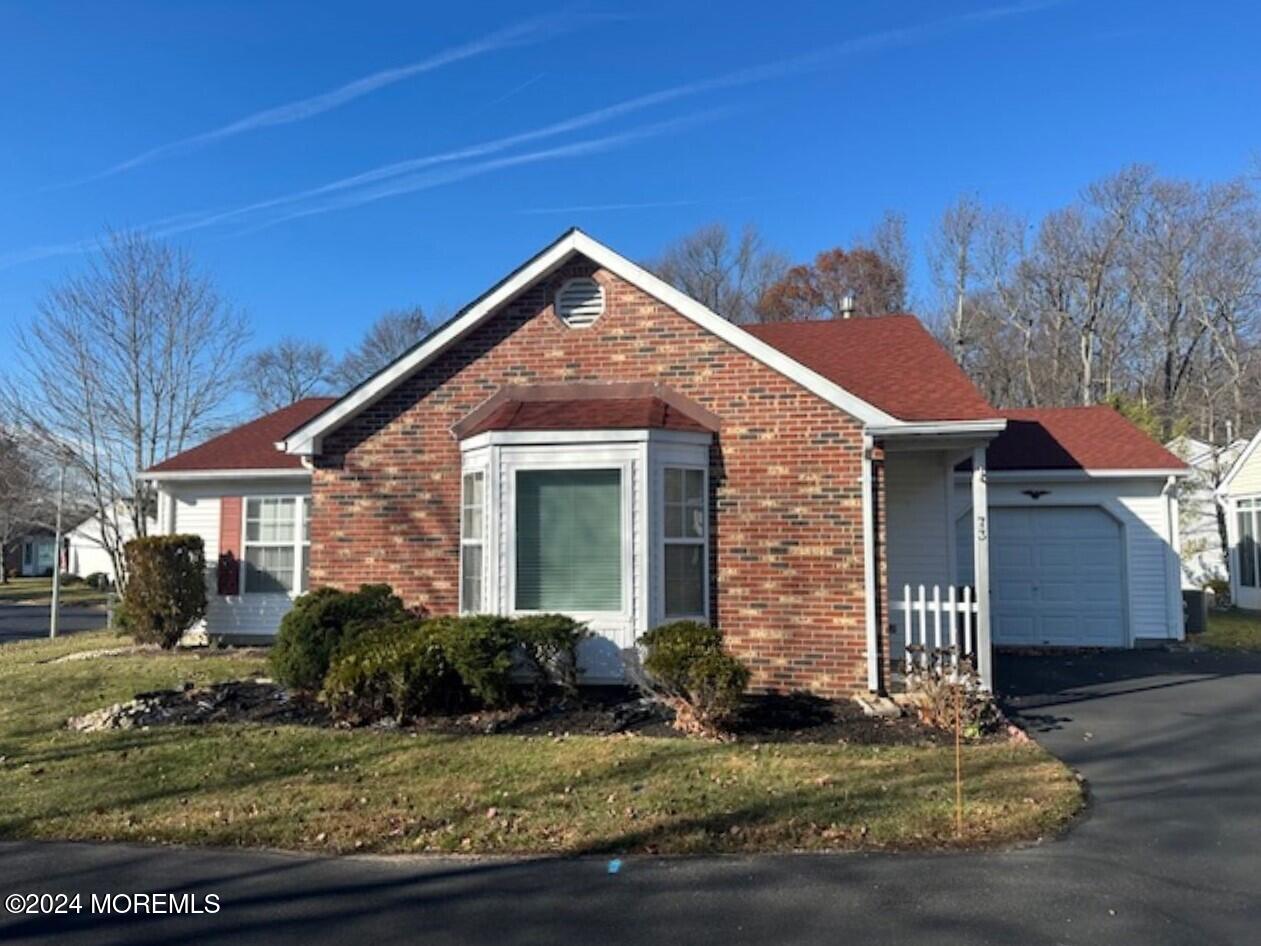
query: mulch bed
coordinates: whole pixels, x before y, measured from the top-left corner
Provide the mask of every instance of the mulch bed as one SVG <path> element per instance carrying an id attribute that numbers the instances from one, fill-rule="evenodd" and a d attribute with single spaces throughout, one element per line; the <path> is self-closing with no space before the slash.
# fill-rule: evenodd
<path id="1" fill-rule="evenodd" d="M 587 687 L 576 697 L 556 697 L 539 704 L 509 709 L 430 717 L 409 724 L 379 723 L 369 728 L 461 735 L 504 734 L 521 736 L 620 735 L 685 738 L 672 724 L 671 711 L 624 687 Z M 292 693 L 271 680 L 239 680 L 198 688 L 191 687 L 140 694 L 132 701 L 104 708 L 68 721 L 69 728 L 84 732 L 154 726 L 244 722 L 320 726 L 335 725 L 324 706 L 312 697 Z M 952 736 L 924 726 L 912 717 L 869 718 L 855 702 L 827 700 L 803 693 L 749 696 L 731 735 L 741 742 L 876 745 L 947 744 Z"/>

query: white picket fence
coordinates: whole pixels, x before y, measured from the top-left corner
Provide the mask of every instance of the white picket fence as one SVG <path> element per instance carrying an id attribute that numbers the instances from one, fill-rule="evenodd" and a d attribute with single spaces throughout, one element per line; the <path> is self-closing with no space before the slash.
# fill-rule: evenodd
<path id="1" fill-rule="evenodd" d="M 908 671 L 915 668 L 957 672 L 962 658 L 969 658 L 974 669 L 977 665 L 976 637 L 978 605 L 970 585 L 959 590 L 950 585 L 943 596 L 940 586 L 933 585 L 930 593 L 923 584 L 916 589 L 908 584 L 903 586 L 901 598 L 892 602 L 892 612 L 900 617 L 901 644 L 903 651 L 904 666 Z"/>

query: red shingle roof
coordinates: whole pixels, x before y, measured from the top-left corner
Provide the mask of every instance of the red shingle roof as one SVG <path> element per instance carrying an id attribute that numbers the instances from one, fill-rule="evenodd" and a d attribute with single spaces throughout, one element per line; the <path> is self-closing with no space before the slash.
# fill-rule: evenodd
<path id="1" fill-rule="evenodd" d="M 988 447 L 986 464 L 992 470 L 1182 470 L 1186 464 L 1110 406 L 1015 409 L 1002 411 L 1009 425 Z"/>
<path id="2" fill-rule="evenodd" d="M 917 318 L 909 315 L 892 315 L 874 318 L 776 323 L 746 326 L 749 332 L 807 367 L 896 418 L 907 421 L 996 419 L 1000 415 Z"/>
<path id="3" fill-rule="evenodd" d="M 663 429 L 708 432 L 709 428 L 658 397 L 641 397 L 564 399 L 556 400 L 507 400 L 470 428 L 461 432 L 461 437 L 470 437 L 487 431 L 522 430 L 641 429 Z"/>
<path id="4" fill-rule="evenodd" d="M 151 467 L 147 473 L 231 470 L 280 470 L 301 468 L 301 457 L 277 451 L 275 444 L 297 427 L 307 422 L 335 402 L 336 398 L 313 397 L 306 398 L 238 427 Z"/>

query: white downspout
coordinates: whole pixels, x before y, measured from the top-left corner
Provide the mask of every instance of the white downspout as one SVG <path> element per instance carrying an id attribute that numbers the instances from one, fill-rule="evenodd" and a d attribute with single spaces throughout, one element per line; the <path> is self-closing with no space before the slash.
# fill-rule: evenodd
<path id="1" fill-rule="evenodd" d="M 872 483 L 874 440 L 869 434 L 864 434 L 862 448 L 861 478 L 862 516 L 864 563 L 864 589 L 868 687 L 871 692 L 880 692 L 880 682 L 879 637 L 877 623 L 876 598 L 877 594 L 874 499 Z"/>
<path id="2" fill-rule="evenodd" d="M 1178 501 L 1174 488 L 1178 479 L 1171 475 L 1166 480 L 1161 492 L 1165 505 L 1167 535 L 1170 545 L 1170 566 L 1166 568 L 1168 586 L 1167 603 L 1170 617 L 1178 631 L 1176 639 L 1185 640 L 1185 622 L 1183 618 L 1181 596 L 1181 561 L 1180 534 L 1177 511 Z"/>

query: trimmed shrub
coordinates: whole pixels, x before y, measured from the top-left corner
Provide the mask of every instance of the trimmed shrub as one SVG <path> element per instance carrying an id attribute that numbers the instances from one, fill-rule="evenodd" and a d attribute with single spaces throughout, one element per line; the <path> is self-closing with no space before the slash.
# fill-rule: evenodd
<path id="1" fill-rule="evenodd" d="M 639 642 L 646 652 L 643 662 L 643 668 L 659 686 L 675 691 L 686 691 L 690 667 L 699 658 L 721 650 L 722 638 L 719 629 L 693 621 L 676 621 L 653 628 L 640 637 Z"/>
<path id="2" fill-rule="evenodd" d="M 205 615 L 207 605 L 204 545 L 201 537 L 193 535 L 143 536 L 129 541 L 125 547 L 129 578 L 123 598 L 128 627 L 138 643 L 156 643 L 165 648 L 173 648 L 183 635 Z"/>
<path id="3" fill-rule="evenodd" d="M 362 585 L 356 593 L 322 587 L 298 598 L 293 607 L 282 619 L 276 641 L 268 657 L 272 674 L 283 683 L 294 688 L 312 692 L 320 690 L 332 660 L 340 650 L 366 631 L 400 623 L 408 617 L 401 601 L 388 585 Z"/>
<path id="4" fill-rule="evenodd" d="M 468 691 L 485 705 L 493 708 L 511 703 L 511 677 L 514 650 L 517 644 L 511 621 L 506 618 L 490 615 L 436 617 L 426 622 L 426 628 L 440 645 L 447 660 L 459 675 Z"/>
<path id="5" fill-rule="evenodd" d="M 112 586 L 109 576 L 103 572 L 93 572 L 86 576 L 84 580 L 87 585 L 95 590 L 104 591 L 110 590 Z"/>
<path id="6" fill-rule="evenodd" d="M 334 717 L 354 725 L 390 718 L 400 723 L 428 713 L 455 711 L 468 703 L 468 691 L 448 660 L 432 629 L 425 622 L 412 622 L 368 630 L 342 647 L 331 663 L 324 681 L 322 696 Z"/>
<path id="7" fill-rule="evenodd" d="M 554 684 L 571 693 L 578 689 L 577 648 L 580 642 L 589 636 L 587 625 L 562 614 L 542 614 L 519 617 L 512 622 L 512 630 L 521 648 L 522 655 L 539 685 Z"/>
<path id="8" fill-rule="evenodd" d="M 654 697 L 672 708 L 675 713 L 675 727 L 687 733 L 719 737 L 728 730 L 738 710 L 750 676 L 748 669 L 740 660 L 722 650 L 722 637 L 718 629 L 692 621 L 679 621 L 657 627 L 643 635 L 639 641 L 644 650 L 641 673 L 635 673 L 641 687 Z"/>
<path id="9" fill-rule="evenodd" d="M 693 711 L 698 719 L 721 729 L 727 728 L 738 712 L 743 695 L 749 683 L 750 671 L 743 663 L 733 656 L 721 650 L 715 650 L 696 659 L 689 668 L 687 688 Z"/>

